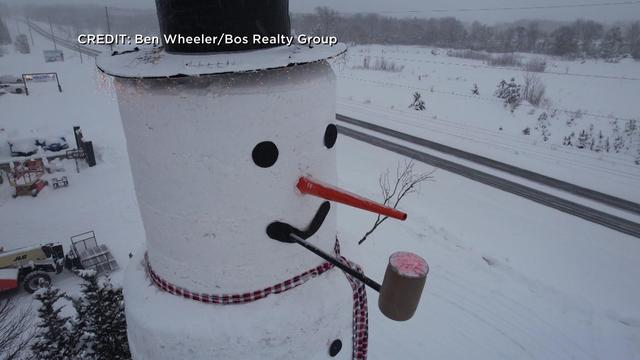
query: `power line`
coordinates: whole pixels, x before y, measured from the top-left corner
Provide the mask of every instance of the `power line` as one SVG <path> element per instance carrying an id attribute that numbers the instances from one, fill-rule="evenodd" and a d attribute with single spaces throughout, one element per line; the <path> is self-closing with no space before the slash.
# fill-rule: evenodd
<path id="1" fill-rule="evenodd" d="M 518 7 L 497 7 L 475 8 L 463 8 L 441 9 L 404 10 L 400 11 L 368 11 L 363 13 L 395 14 L 410 13 L 436 13 L 459 12 L 495 11 L 529 10 L 551 9 L 572 8 L 604 7 L 619 6 L 639 5 L 640 1 L 625 1 L 621 2 L 612 2 L 590 3 L 555 5 L 526 6 Z M 341 14 L 356 14 L 362 12 L 344 12 L 340 11 Z"/>

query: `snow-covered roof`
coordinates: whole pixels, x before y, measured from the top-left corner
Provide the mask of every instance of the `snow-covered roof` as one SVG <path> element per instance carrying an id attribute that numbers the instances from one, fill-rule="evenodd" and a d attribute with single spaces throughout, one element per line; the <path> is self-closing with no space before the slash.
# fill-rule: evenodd
<path id="1" fill-rule="evenodd" d="M 10 144 L 12 152 L 22 152 L 27 153 L 38 150 L 37 144 L 36 146 L 34 138 L 29 138 L 27 139 L 12 139 L 7 142 Z"/>
<path id="2" fill-rule="evenodd" d="M 133 50 L 103 55 L 97 57 L 97 65 L 100 70 L 115 77 L 134 78 L 157 78 L 208 75 L 238 72 L 245 72 L 278 68 L 314 62 L 335 57 L 345 52 L 347 48 L 345 44 L 340 43 L 332 46 L 323 45 L 309 46 L 295 45 L 256 50 L 205 54 L 172 54 L 165 52 L 163 48 L 154 46 L 140 47 Z"/>

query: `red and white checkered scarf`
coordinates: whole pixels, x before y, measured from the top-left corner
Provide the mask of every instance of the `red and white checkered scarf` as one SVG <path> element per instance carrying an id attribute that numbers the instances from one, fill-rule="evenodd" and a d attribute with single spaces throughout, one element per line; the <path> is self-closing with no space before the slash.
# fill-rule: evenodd
<path id="1" fill-rule="evenodd" d="M 147 273 L 155 285 L 166 292 L 189 299 L 209 304 L 245 304 L 261 299 L 271 294 L 281 293 L 301 285 L 313 278 L 333 268 L 333 264 L 325 262 L 314 268 L 306 271 L 282 282 L 257 291 L 238 294 L 228 294 L 216 295 L 193 292 L 170 283 L 160 277 L 152 268 L 148 260 L 147 254 L 145 254 L 145 261 Z M 365 284 L 345 273 L 353 292 L 352 353 L 352 360 L 366 360 L 368 347 L 368 310 Z M 340 245 L 336 238 L 334 250 L 337 257 L 342 263 L 361 273 L 362 269 L 356 264 L 340 255 Z"/>

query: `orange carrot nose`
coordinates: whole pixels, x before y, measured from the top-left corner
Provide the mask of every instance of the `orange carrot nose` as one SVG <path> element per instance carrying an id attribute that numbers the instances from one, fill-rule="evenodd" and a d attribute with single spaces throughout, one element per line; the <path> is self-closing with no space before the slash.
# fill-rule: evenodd
<path id="1" fill-rule="evenodd" d="M 331 201 L 337 202 L 372 212 L 378 214 L 405 221 L 407 217 L 407 214 L 392 208 L 335 187 L 317 182 L 307 177 L 300 177 L 296 186 L 301 193 L 316 196 Z"/>

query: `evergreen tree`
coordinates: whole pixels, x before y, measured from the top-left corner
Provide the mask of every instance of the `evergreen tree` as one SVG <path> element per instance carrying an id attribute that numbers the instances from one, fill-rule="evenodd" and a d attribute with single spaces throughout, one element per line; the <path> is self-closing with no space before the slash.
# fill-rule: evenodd
<path id="1" fill-rule="evenodd" d="M 409 106 L 409 108 L 413 108 L 415 110 L 421 111 L 426 109 L 425 102 L 422 98 L 420 93 L 416 91 L 413 95 L 413 101 Z"/>
<path id="2" fill-rule="evenodd" d="M 630 53 L 634 59 L 640 59 L 640 21 L 636 21 L 628 28 L 626 42 L 628 44 Z"/>
<path id="3" fill-rule="evenodd" d="M 76 311 L 76 316 L 71 323 L 70 342 L 70 348 L 74 358 L 89 359 L 94 359 L 94 342 L 96 334 L 94 330 L 95 314 L 100 307 L 99 290 L 99 286 L 95 271 L 88 270 L 77 273 L 84 279 L 81 289 L 82 296 L 76 299 L 72 299 L 74 307 Z"/>
<path id="4" fill-rule="evenodd" d="M 620 55 L 622 49 L 623 41 L 622 34 L 621 30 L 619 26 L 614 26 L 606 32 L 604 38 L 600 47 L 601 57 L 605 59 L 612 59 Z"/>
<path id="5" fill-rule="evenodd" d="M 505 80 L 501 80 L 494 95 L 499 98 L 503 99 L 505 107 L 510 107 L 512 113 L 520 105 L 521 101 L 521 87 L 515 82 L 515 78 L 511 78 L 510 82 L 508 84 Z"/>
<path id="6" fill-rule="evenodd" d="M 3 18 L 0 17 L 0 46 L 2 45 L 6 45 L 11 44 L 12 41 L 9 30 Z"/>
<path id="7" fill-rule="evenodd" d="M 550 43 L 551 47 L 550 50 L 552 54 L 557 55 L 573 55 L 577 53 L 578 49 L 578 45 L 577 36 L 576 32 L 573 27 L 569 26 L 562 26 L 550 34 Z"/>
<path id="8" fill-rule="evenodd" d="M 550 125 L 547 114 L 546 112 L 542 112 L 538 118 L 538 123 L 536 127 L 536 129 L 540 131 L 542 137 L 545 142 L 549 140 L 551 134 L 549 129 Z"/>
<path id="9" fill-rule="evenodd" d="M 613 149 L 614 153 L 618 153 L 624 148 L 625 144 L 625 140 L 620 131 L 620 127 L 617 119 L 616 119 L 611 122 L 612 126 Z"/>
<path id="10" fill-rule="evenodd" d="M 625 142 L 624 138 L 620 135 L 618 133 L 614 139 L 613 146 L 614 152 L 617 153 L 621 152 L 625 146 Z"/>
<path id="11" fill-rule="evenodd" d="M 504 79 L 500 81 L 494 94 L 497 97 L 501 99 L 504 99 L 507 95 L 508 91 L 507 93 L 508 84 L 507 83 Z"/>
<path id="12" fill-rule="evenodd" d="M 595 146 L 595 139 L 593 134 L 594 128 L 593 124 L 591 124 L 589 128 L 588 137 L 588 145 L 589 149 L 593 151 Z"/>
<path id="13" fill-rule="evenodd" d="M 598 139 L 593 150 L 597 152 L 599 152 L 603 150 L 604 146 L 604 137 L 601 130 L 600 130 L 598 134 Z"/>
<path id="14" fill-rule="evenodd" d="M 37 326 L 37 331 L 36 338 L 31 348 L 33 354 L 36 359 L 59 360 L 65 360 L 70 358 L 70 354 L 68 350 L 69 336 L 68 323 L 69 319 L 60 315 L 61 307 L 56 304 L 64 295 L 56 287 L 48 286 L 50 287 L 39 289 L 36 293 L 34 298 L 42 304 L 38 310 L 39 323 Z"/>
<path id="15" fill-rule="evenodd" d="M 476 83 L 475 82 L 471 91 L 473 95 L 479 95 L 479 91 L 478 87 Z"/>
<path id="16" fill-rule="evenodd" d="M 95 340 L 95 349 L 96 359 L 101 360 L 122 360 L 131 359 L 127 338 L 126 321 L 124 310 L 124 302 L 122 288 L 114 288 L 110 282 L 106 280 L 100 287 L 98 291 L 98 296 L 101 301 L 101 307 L 96 313 L 94 328 L 96 337 Z"/>
<path id="17" fill-rule="evenodd" d="M 589 138 L 587 133 L 586 130 L 583 129 L 578 136 L 577 141 L 577 147 L 581 149 L 586 148 L 588 145 Z"/>
<path id="18" fill-rule="evenodd" d="M 565 136 L 563 139 L 563 145 L 566 146 L 573 146 L 573 141 L 575 137 L 575 132 L 570 132 L 572 133 L 568 136 Z"/>
<path id="19" fill-rule="evenodd" d="M 632 137 L 636 130 L 638 129 L 637 122 L 635 119 L 630 119 L 625 122 L 625 129 L 624 131 L 626 136 L 628 137 Z"/>

